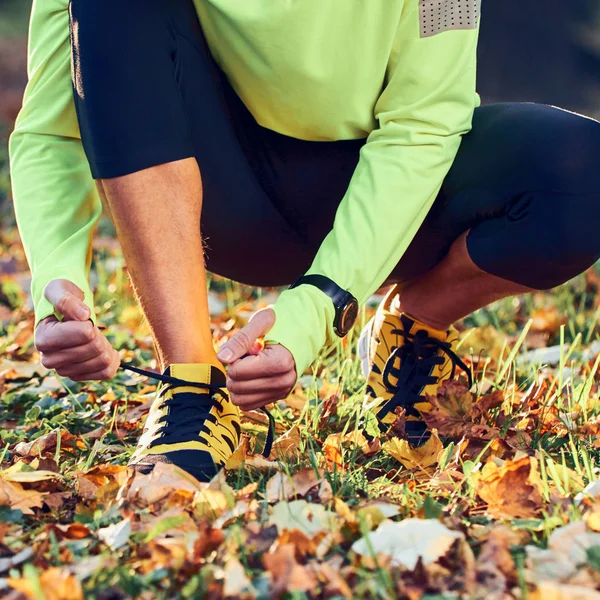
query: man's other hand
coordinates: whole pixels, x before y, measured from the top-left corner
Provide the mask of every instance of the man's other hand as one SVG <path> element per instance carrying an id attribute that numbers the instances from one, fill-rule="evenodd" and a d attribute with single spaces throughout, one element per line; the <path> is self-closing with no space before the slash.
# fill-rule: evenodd
<path id="1" fill-rule="evenodd" d="M 284 399 L 292 390 L 297 378 L 293 356 L 284 346 L 277 344 L 268 344 L 264 348 L 256 341 L 271 330 L 275 322 L 275 312 L 271 309 L 263 309 L 255 314 L 246 326 L 229 339 L 219 352 L 218 357 L 224 364 L 229 365 L 228 372 L 227 387 L 232 402 L 244 410 L 256 409 L 278 400 Z"/>
<path id="2" fill-rule="evenodd" d="M 65 319 L 60 321 L 54 316 L 47 317 L 40 321 L 35 332 L 35 346 L 41 354 L 41 362 L 47 368 L 56 370 L 59 375 L 67 377 L 74 381 L 105 380 L 114 377 L 120 363 L 119 354 L 112 348 L 107 340 L 90 319 L 90 309 L 83 303 L 84 294 L 76 285 L 64 279 L 58 279 L 50 282 L 44 290 L 45 297 Z"/>

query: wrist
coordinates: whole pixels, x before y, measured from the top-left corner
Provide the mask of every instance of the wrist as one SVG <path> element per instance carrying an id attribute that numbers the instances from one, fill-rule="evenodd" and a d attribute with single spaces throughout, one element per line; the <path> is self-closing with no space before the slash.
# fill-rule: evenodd
<path id="1" fill-rule="evenodd" d="M 275 324 L 265 337 L 266 343 L 274 343 L 283 345 L 292 355 L 295 363 L 297 376 L 301 376 L 314 360 L 323 346 L 330 340 L 334 339 L 333 324 L 335 313 L 332 303 L 329 297 L 314 286 L 303 286 L 282 292 L 273 307 L 275 314 Z"/>

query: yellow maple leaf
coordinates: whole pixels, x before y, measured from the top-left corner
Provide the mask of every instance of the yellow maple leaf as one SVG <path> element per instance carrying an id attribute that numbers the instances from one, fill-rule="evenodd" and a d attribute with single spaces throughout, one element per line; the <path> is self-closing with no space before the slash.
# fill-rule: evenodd
<path id="1" fill-rule="evenodd" d="M 443 449 L 443 445 L 436 430 L 432 430 L 430 439 L 423 446 L 417 447 L 412 447 L 407 441 L 396 438 L 384 443 L 382 447 L 385 452 L 397 460 L 408 469 L 425 469 L 438 463 L 438 457 Z"/>

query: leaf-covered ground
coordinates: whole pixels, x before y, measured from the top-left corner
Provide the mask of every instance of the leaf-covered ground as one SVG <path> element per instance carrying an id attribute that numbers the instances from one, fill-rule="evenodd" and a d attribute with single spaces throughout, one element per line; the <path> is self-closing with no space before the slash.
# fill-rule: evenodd
<path id="1" fill-rule="evenodd" d="M 462 323 L 460 354 L 474 367 L 476 385 L 470 392 L 462 381 L 448 383 L 432 401 L 429 424 L 437 431 L 424 448 L 412 449 L 403 439 L 403 414 L 399 414 L 389 438 L 369 446 L 357 426 L 368 407 L 363 402 L 364 379 L 354 352 L 358 332 L 322 355 L 313 374 L 305 374 L 293 395 L 274 409 L 279 436 L 269 459 L 260 456 L 266 428 L 261 412 L 246 415 L 243 442 L 223 476 L 208 484 L 199 484 L 175 469 L 161 465 L 152 475 L 132 477 L 126 467 L 156 387 L 152 381 L 121 371 L 112 382 L 76 384 L 41 367 L 32 342 L 33 317 L 27 296 L 28 272 L 16 231 L 2 231 L 0 250 L 0 597 L 37 599 L 198 598 L 469 598 L 600 599 L 600 498 L 598 371 L 598 277 L 593 270 L 554 292 L 507 300 L 481 311 Z M 95 248 L 93 280 L 100 319 L 123 360 L 145 367 L 154 367 L 151 341 L 133 301 L 118 244 L 102 229 Z M 210 302 L 215 345 L 221 344 L 259 307 L 272 301 L 276 292 L 244 288 L 216 278 L 211 282 Z M 373 305 L 362 313 L 363 324 L 373 312 Z"/>

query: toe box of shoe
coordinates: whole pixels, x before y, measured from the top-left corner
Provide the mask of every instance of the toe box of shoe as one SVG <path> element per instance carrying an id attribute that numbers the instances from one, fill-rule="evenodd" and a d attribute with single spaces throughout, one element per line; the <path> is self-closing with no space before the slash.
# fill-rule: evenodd
<path id="1" fill-rule="evenodd" d="M 211 455 L 207 452 L 195 450 L 178 450 L 162 454 L 146 455 L 141 457 L 129 465 L 138 472 L 145 474 L 149 474 L 157 463 L 172 464 L 180 468 L 195 477 L 198 481 L 203 482 L 209 481 L 217 474 L 220 469 L 215 463 Z"/>

